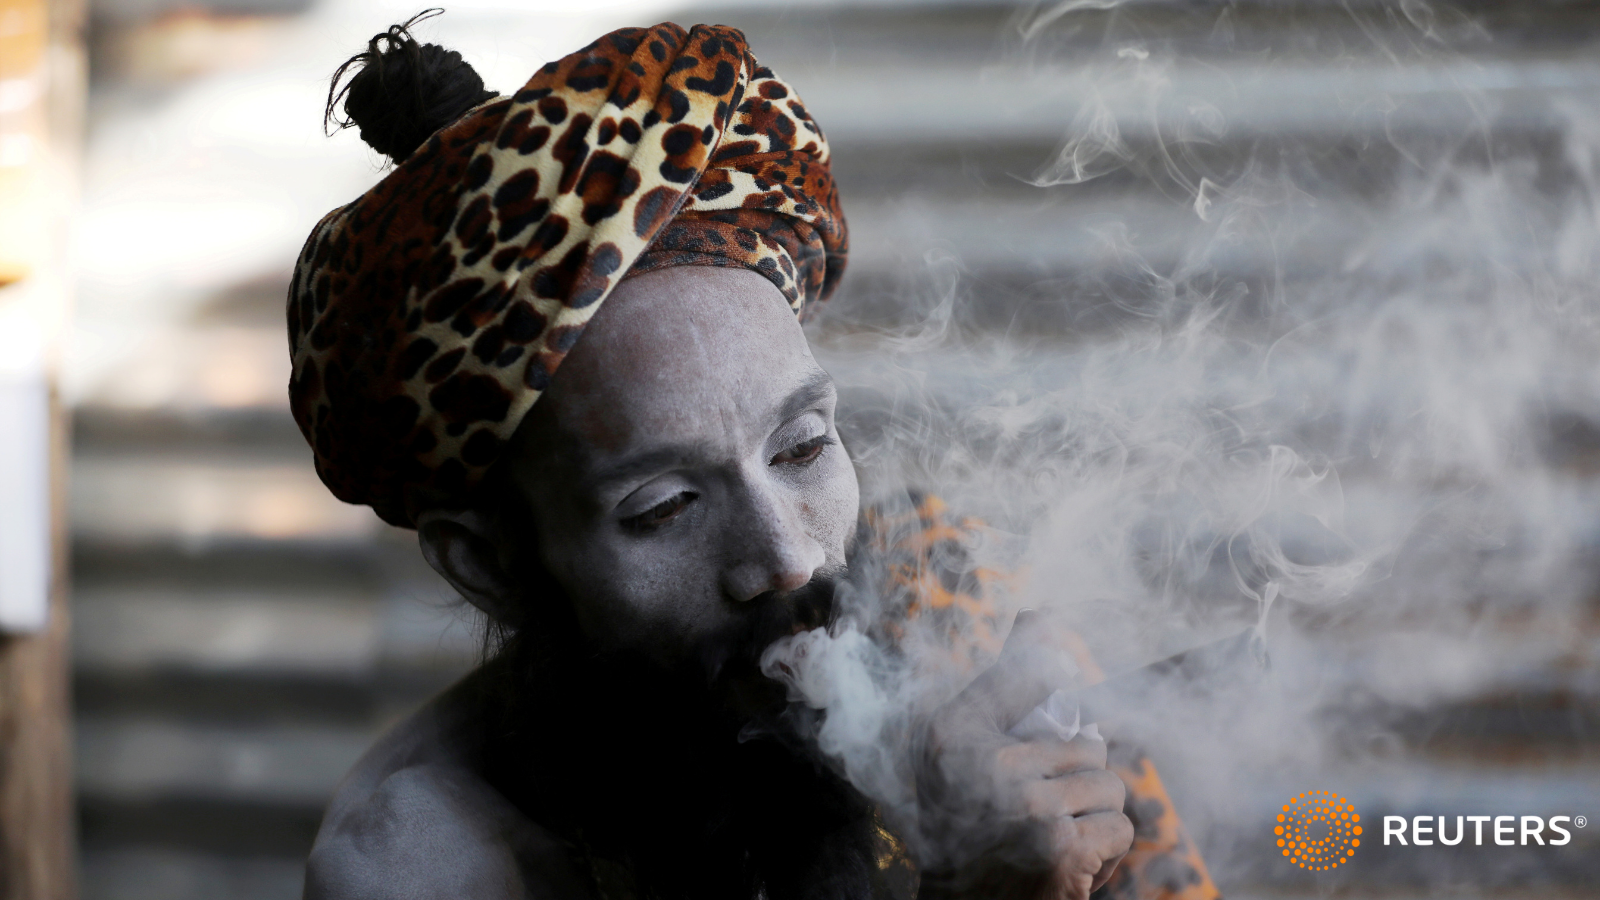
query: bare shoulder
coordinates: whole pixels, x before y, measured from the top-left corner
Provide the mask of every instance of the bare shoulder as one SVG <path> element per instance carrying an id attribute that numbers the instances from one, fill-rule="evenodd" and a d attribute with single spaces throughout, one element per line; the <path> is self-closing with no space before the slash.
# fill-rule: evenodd
<path id="1" fill-rule="evenodd" d="M 444 766 L 424 764 L 390 773 L 363 801 L 347 806 L 337 821 L 320 833 L 307 867 L 306 900 L 424 900 L 471 897 L 485 900 L 587 897 L 589 892 L 568 864 L 562 846 L 474 774 Z"/>
<path id="2" fill-rule="evenodd" d="M 441 900 L 470 897 L 486 900 L 563 900 L 589 897 L 591 892 L 570 862 L 561 843 L 527 817 L 465 763 L 449 739 L 449 693 L 397 727 L 376 744 L 345 779 L 328 810 L 308 862 L 304 900 Z"/>

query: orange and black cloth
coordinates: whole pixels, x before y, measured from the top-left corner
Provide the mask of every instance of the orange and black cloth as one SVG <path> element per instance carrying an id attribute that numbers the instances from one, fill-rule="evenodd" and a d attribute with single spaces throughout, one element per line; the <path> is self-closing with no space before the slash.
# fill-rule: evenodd
<path id="1" fill-rule="evenodd" d="M 620 29 L 539 70 L 516 94 L 487 101 L 436 133 L 369 191 L 324 217 L 313 229 L 296 264 L 287 302 L 293 415 L 314 452 L 318 474 L 340 500 L 369 505 L 389 523 L 411 528 L 422 506 L 460 501 L 481 479 L 615 285 L 628 275 L 681 264 L 747 268 L 771 280 L 798 316 L 833 293 L 845 266 L 848 239 L 824 136 L 792 88 L 756 60 L 742 33 L 732 27 L 663 25 Z"/>

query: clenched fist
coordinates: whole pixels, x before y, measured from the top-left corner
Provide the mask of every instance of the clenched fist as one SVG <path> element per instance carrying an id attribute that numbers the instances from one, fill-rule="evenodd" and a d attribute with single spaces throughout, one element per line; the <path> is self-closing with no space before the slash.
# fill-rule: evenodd
<path id="1" fill-rule="evenodd" d="M 1040 615 L 1020 612 L 997 662 L 933 715 L 924 734 L 917 772 L 921 831 L 944 863 L 924 873 L 923 897 L 1014 898 L 1018 900 L 1082 900 L 1106 881 L 1132 844 L 1134 827 L 1123 813 L 1125 784 L 1106 768 L 1106 744 L 1098 737 L 1080 733 L 1071 740 L 1020 740 L 1006 732 L 1054 691 L 1076 685 L 1076 670 Z"/>

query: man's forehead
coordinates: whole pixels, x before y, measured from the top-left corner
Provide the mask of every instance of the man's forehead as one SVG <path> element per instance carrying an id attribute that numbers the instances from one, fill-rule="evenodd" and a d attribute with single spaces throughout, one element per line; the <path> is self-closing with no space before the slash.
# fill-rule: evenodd
<path id="1" fill-rule="evenodd" d="M 814 364 L 795 371 L 769 372 L 739 385 L 700 384 L 696 391 L 672 392 L 673 401 L 664 401 L 656 391 L 641 391 L 613 403 L 597 404 L 572 423 L 586 452 L 585 467 L 595 473 L 647 456 L 660 463 L 672 457 L 718 456 L 742 450 L 747 443 L 764 441 L 769 432 L 795 416 L 832 398 L 834 390 L 831 378 Z"/>
<path id="2" fill-rule="evenodd" d="M 804 334 L 778 291 L 768 281 L 748 271 L 686 267 L 650 273 L 623 283 L 580 341 L 576 354 L 602 366 L 613 390 L 626 392 L 629 385 L 668 392 L 677 387 L 731 380 L 770 382 L 765 376 L 785 374 L 783 370 L 814 366 Z"/>
<path id="3" fill-rule="evenodd" d="M 682 269 L 651 273 L 625 282 L 580 341 L 558 376 L 554 391 L 566 429 L 603 451 L 619 452 L 642 437 L 672 441 L 764 422 L 793 392 L 810 384 L 820 373 L 797 322 L 775 288 L 759 276 L 742 270 Z"/>

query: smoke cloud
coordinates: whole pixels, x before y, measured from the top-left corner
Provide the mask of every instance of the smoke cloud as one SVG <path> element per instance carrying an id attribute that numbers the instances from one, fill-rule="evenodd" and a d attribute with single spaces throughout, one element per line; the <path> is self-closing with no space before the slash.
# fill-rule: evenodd
<path id="1" fill-rule="evenodd" d="M 1044 203 L 1067 206 L 1093 196 L 1128 214 L 1060 234 L 1089 264 L 1001 290 L 955 248 L 933 246 L 907 266 L 898 288 L 865 304 L 838 303 L 813 328 L 818 357 L 842 386 L 841 424 L 871 500 L 926 489 L 986 523 L 969 562 L 1020 574 L 996 601 L 1003 622 L 1022 606 L 1046 610 L 1073 624 L 1108 671 L 1127 668 L 1245 626 L 1267 637 L 1275 668 L 1269 684 L 1130 712 L 1123 727 L 1150 747 L 1194 829 L 1257 814 L 1263 790 L 1403 761 L 1402 738 L 1373 708 L 1420 708 L 1498 689 L 1587 678 L 1578 621 L 1588 610 L 1600 509 L 1592 474 L 1600 443 L 1600 235 L 1596 229 L 1600 120 L 1593 93 L 1514 90 L 1514 74 L 1470 54 L 1490 39 L 1468 16 L 1419 2 L 1334 10 L 1266 32 L 1212 4 L 1163 41 L 1147 19 L 1160 8 L 1079 1 L 1044 8 L 1019 21 L 1003 64 L 1035 75 L 1053 70 L 1094 88 L 1060 110 L 1061 146 L 1022 178 Z M 766 665 L 821 714 L 816 741 L 860 787 L 906 820 L 917 814 L 907 772 L 917 723 L 976 674 L 948 631 L 925 618 L 896 621 L 894 646 L 875 637 L 895 610 L 869 591 L 851 591 L 843 624 L 775 644 Z M 1370 780 L 1343 787 L 1361 802 Z"/>

